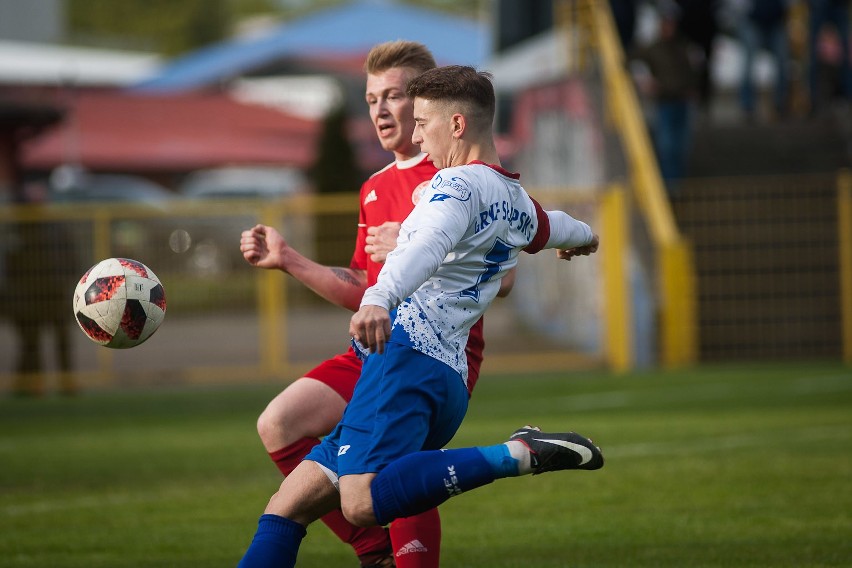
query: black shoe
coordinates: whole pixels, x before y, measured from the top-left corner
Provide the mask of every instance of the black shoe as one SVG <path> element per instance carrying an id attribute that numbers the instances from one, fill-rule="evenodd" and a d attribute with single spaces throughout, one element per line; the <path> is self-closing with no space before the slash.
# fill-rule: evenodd
<path id="1" fill-rule="evenodd" d="M 531 466 L 534 475 L 552 471 L 571 469 L 596 470 L 604 466 L 604 459 L 600 449 L 590 440 L 574 432 L 562 433 L 543 433 L 537 427 L 525 426 L 514 432 L 510 437 L 510 441 L 516 440 L 524 444 L 530 450 Z"/>
<path id="2" fill-rule="evenodd" d="M 360 568 L 396 568 L 395 560 L 392 554 L 388 554 L 390 555 L 385 556 L 377 561 L 369 564 L 362 564 Z"/>
<path id="3" fill-rule="evenodd" d="M 377 551 L 360 555 L 359 558 L 361 568 L 395 568 L 395 558 L 392 550 L 389 545 L 387 548 Z M 389 541 L 390 543 L 388 529 L 384 529 Z"/>

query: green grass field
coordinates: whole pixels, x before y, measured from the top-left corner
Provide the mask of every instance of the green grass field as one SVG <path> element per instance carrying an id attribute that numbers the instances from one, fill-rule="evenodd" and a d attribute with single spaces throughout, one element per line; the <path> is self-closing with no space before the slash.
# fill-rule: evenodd
<path id="1" fill-rule="evenodd" d="M 782 364 L 704 368 L 686 372 L 636 374 L 618 378 L 601 372 L 483 378 L 453 446 L 497 443 L 526 421 L 546 429 L 574 429 L 594 438 L 604 451 L 608 464 L 598 472 L 564 472 L 499 481 L 443 505 L 443 565 L 450 567 L 531 567 L 852 566 L 852 370 L 833 364 Z M 253 535 L 257 518 L 280 480 L 253 431 L 257 414 L 279 389 L 274 385 L 242 387 L 188 388 L 88 393 L 74 399 L 0 400 L 0 567 L 234 567 Z M 357 567 L 354 557 L 323 525 L 314 525 L 302 547 L 299 567 Z"/>

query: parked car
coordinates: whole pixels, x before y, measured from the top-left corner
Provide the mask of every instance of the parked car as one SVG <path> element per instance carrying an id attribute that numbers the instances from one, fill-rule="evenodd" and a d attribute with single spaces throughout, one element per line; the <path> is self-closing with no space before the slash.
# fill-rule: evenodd
<path id="1" fill-rule="evenodd" d="M 306 190 L 306 179 L 300 171 L 290 168 L 252 168 L 236 167 L 201 170 L 191 173 L 175 192 L 141 176 L 112 173 L 92 173 L 75 166 L 63 166 L 54 171 L 48 181 L 50 201 L 56 203 L 75 203 L 119 205 L 125 203 L 133 207 L 134 213 L 124 217 L 118 214 L 111 225 L 110 255 L 148 260 L 153 269 L 186 271 L 201 275 L 212 276 L 228 272 L 242 265 L 244 261 L 239 250 L 239 233 L 256 221 L 252 214 L 236 218 L 231 212 L 221 216 L 209 216 L 199 207 L 200 214 L 180 215 L 177 211 L 186 209 L 187 203 L 218 199 L 249 198 L 273 199 Z M 91 226 L 76 223 L 80 243 L 92 243 Z M 90 247 L 83 251 L 84 257 L 93 255 Z"/>
<path id="2" fill-rule="evenodd" d="M 298 193 L 306 190 L 308 184 L 305 175 L 298 169 L 286 167 L 222 167 L 195 171 L 187 176 L 178 189 L 178 193 L 186 198 L 277 198 Z"/>
<path id="3" fill-rule="evenodd" d="M 152 181 L 140 176 L 112 173 L 93 173 L 74 166 L 63 166 L 54 170 L 47 181 L 49 203 L 87 204 L 96 207 L 101 204 L 113 208 L 114 217 L 111 223 L 109 249 L 112 256 L 128 257 L 162 266 L 168 259 L 168 244 L 174 225 L 168 216 L 176 199 L 175 193 Z M 74 222 L 73 226 L 82 250 L 82 259 L 95 255 L 93 225 Z M 121 206 L 127 204 L 127 216 L 122 215 Z"/>
<path id="4" fill-rule="evenodd" d="M 300 170 L 291 167 L 224 167 L 199 170 L 189 174 L 178 187 L 178 195 L 185 200 L 201 201 L 231 199 L 276 199 L 306 191 L 308 186 L 307 179 Z M 196 272 L 215 274 L 227 271 L 244 264 L 239 248 L 240 233 L 255 222 L 255 216 L 236 217 L 232 216 L 213 218 L 201 216 L 185 220 L 176 240 L 180 248 L 186 248 L 192 257 L 190 263 Z"/>
<path id="5" fill-rule="evenodd" d="M 140 176 L 124 174 L 92 173 L 76 168 L 58 168 L 51 174 L 49 182 L 50 192 L 50 200 L 56 202 L 118 202 L 139 203 L 166 210 L 169 202 L 175 199 L 175 194 L 159 184 Z"/>

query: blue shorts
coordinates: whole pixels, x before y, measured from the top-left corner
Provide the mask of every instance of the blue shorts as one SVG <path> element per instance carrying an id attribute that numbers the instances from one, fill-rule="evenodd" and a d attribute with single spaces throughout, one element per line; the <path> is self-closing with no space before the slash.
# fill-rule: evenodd
<path id="1" fill-rule="evenodd" d="M 383 354 L 373 354 L 367 357 L 353 395 L 340 422 L 328 436 L 304 458 L 319 463 L 341 476 L 350 474 L 377 473 L 396 459 L 417 451 L 441 449 L 450 441 L 460 426 L 468 406 L 468 392 L 460 375 L 447 365 L 408 347 L 395 343 L 387 343 Z"/>

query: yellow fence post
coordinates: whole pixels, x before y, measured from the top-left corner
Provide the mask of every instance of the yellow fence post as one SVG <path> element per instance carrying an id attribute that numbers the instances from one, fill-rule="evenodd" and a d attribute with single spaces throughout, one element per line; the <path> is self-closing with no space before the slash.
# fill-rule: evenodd
<path id="1" fill-rule="evenodd" d="M 852 364 L 852 170 L 842 170 L 838 175 L 838 241 L 842 327 L 842 351 L 843 361 L 847 364 Z"/>
<path id="2" fill-rule="evenodd" d="M 637 205 L 647 223 L 657 255 L 661 310 L 660 359 L 664 367 L 675 367 L 693 363 L 697 354 L 697 330 L 695 326 L 694 267 L 690 246 L 680 235 L 669 203 L 634 87 L 624 68 L 624 56 L 618 41 L 608 4 L 604 2 L 589 2 L 595 35 L 595 42 L 600 58 L 609 111 L 615 121 L 625 148 L 631 183 Z"/>
<path id="3" fill-rule="evenodd" d="M 97 208 L 93 218 L 93 253 L 95 257 L 92 262 L 92 265 L 105 259 L 112 257 L 111 243 L 113 242 L 111 229 L 112 215 L 108 210 L 101 208 Z M 112 382 L 113 354 L 112 349 L 100 348 L 96 350 L 98 365 L 97 375 L 100 383 Z"/>
<path id="4" fill-rule="evenodd" d="M 286 305 L 286 282 L 282 281 L 283 275 L 276 270 L 263 270 L 258 273 L 258 308 L 260 327 L 260 347 L 261 367 L 267 378 L 274 378 L 283 374 L 282 360 L 289 365 L 289 352 L 286 325 L 282 324 L 282 307 Z M 273 226 L 277 225 L 280 220 L 280 211 L 272 206 L 263 209 L 259 219 L 262 224 Z"/>
<path id="5" fill-rule="evenodd" d="M 665 368 L 676 368 L 691 364 L 697 359 L 698 332 L 696 314 L 696 289 L 691 248 L 685 240 L 681 239 L 673 243 L 669 243 L 660 250 L 660 264 L 659 275 L 662 288 L 662 295 L 661 328 L 660 333 L 662 342 L 661 361 Z"/>
<path id="6" fill-rule="evenodd" d="M 633 314 L 630 296 L 629 275 L 625 265 L 625 255 L 628 245 L 628 220 L 626 195 L 622 187 L 614 186 L 605 193 L 602 200 L 601 209 L 603 240 L 601 246 L 605 304 L 605 341 L 604 350 L 609 367 L 615 372 L 622 373 L 630 371 L 634 366 L 633 347 Z"/>

